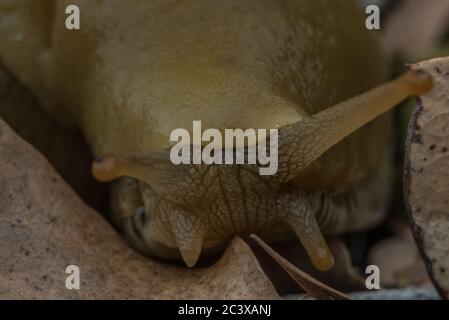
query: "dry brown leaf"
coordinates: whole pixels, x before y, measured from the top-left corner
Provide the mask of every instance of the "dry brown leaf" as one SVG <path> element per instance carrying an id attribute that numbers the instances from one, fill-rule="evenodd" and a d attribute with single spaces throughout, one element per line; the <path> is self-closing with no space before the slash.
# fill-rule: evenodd
<path id="1" fill-rule="evenodd" d="M 270 243 L 270 247 L 291 263 L 314 278 L 337 290 L 344 292 L 356 292 L 366 290 L 365 280 L 362 276 L 357 268 L 353 266 L 350 254 L 344 242 L 337 237 L 326 238 L 329 247 L 334 257 L 335 263 L 331 270 L 324 272 L 317 270 L 311 262 L 306 252 L 298 240 L 294 240 Z M 255 253 L 262 267 L 265 272 L 273 282 L 278 292 L 282 295 L 288 295 L 295 294 L 302 291 L 286 272 L 282 272 L 280 265 L 264 252 L 264 250 L 252 240 L 248 239 L 248 242 Z"/>
<path id="2" fill-rule="evenodd" d="M 253 234 L 251 238 L 285 270 L 292 278 L 306 293 L 309 296 L 316 299 L 323 299 L 351 300 L 348 296 L 328 286 L 312 277 L 295 266 L 281 256 L 270 247 L 261 239 L 257 236 Z"/>
<path id="3" fill-rule="evenodd" d="M 92 157 L 88 147 L 79 133 L 66 128 L 62 125 L 45 110 L 35 97 L 0 65 L 0 116 L 17 134 L 45 156 L 53 166 L 64 178 L 83 200 L 101 212 L 106 211 L 107 205 L 107 189 L 105 185 L 99 183 L 89 174 L 79 174 L 90 171 Z"/>
<path id="4" fill-rule="evenodd" d="M 85 205 L 58 175 L 45 159 L 29 145 L 18 137 L 1 119 L 0 122 L 0 298 L 21 299 L 171 299 L 275 299 L 279 297 L 246 243 L 236 237 L 220 261 L 208 269 L 194 270 L 167 265 L 144 257 L 130 249 L 102 216 Z M 65 270 L 68 265 L 76 265 L 80 267 L 81 290 L 67 290 L 65 286 L 66 275 Z"/>
<path id="5" fill-rule="evenodd" d="M 411 66 L 414 69 L 423 69 L 433 76 L 435 84 L 433 90 L 419 100 L 409 128 L 406 155 L 404 186 L 407 205 L 413 227 L 414 236 L 425 260 L 430 275 L 443 298 L 449 299 L 449 57 L 430 60 Z"/>
<path id="6" fill-rule="evenodd" d="M 327 273 L 329 274 L 328 283 L 335 287 L 333 284 L 334 283 L 338 285 L 337 289 L 344 288 L 348 288 L 350 292 L 357 290 L 362 290 L 366 289 L 365 280 L 357 269 L 357 268 L 353 266 L 351 256 L 349 251 L 346 245 L 343 241 L 336 237 L 334 237 L 328 242 L 330 249 L 333 254 L 335 261 L 334 267 Z M 343 292 L 347 292 L 346 290 Z"/>

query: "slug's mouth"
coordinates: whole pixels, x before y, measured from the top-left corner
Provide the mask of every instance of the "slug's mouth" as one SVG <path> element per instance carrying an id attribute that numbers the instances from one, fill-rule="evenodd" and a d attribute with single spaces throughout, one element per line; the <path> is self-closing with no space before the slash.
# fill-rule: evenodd
<path id="1" fill-rule="evenodd" d="M 112 208 L 112 220 L 134 249 L 148 256 L 177 263 L 183 260 L 188 267 L 204 266 L 216 261 L 225 250 L 229 241 L 235 236 L 247 236 L 253 232 L 270 243 L 287 242 L 298 245 L 297 238 L 316 269 L 324 271 L 331 269 L 334 263 L 333 253 L 328 249 L 327 240 L 321 235 L 339 235 L 349 232 L 359 231 L 373 228 L 383 220 L 388 202 L 388 181 L 385 176 L 389 173 L 386 169 L 390 163 L 384 160 L 384 165 L 361 183 L 350 190 L 335 193 L 322 191 L 304 192 L 293 187 L 283 190 L 278 199 L 278 209 L 272 212 L 272 220 L 261 226 L 252 226 L 245 232 L 231 231 L 225 236 L 210 236 L 215 226 L 204 222 L 213 219 L 213 215 L 199 219 L 185 211 L 181 211 L 178 206 L 161 197 L 147 184 L 134 178 L 126 177 L 120 178 L 112 184 L 111 202 Z M 264 220 L 259 210 L 254 210 L 252 214 L 254 219 Z M 233 228 L 232 223 L 226 227 Z"/>
<path id="2" fill-rule="evenodd" d="M 190 235 L 195 234 L 198 228 L 180 215 L 171 216 L 176 212 L 174 208 L 152 190 L 146 183 L 130 177 L 123 177 L 111 184 L 111 221 L 133 248 L 144 255 L 176 264 L 182 265 L 183 260 L 188 267 L 199 266 L 199 267 L 208 266 L 219 259 L 231 238 L 220 241 L 208 240 L 195 241 Z M 179 237 L 189 231 L 184 243 Z M 194 245 L 185 243 L 189 239 L 198 245 Z M 170 221 L 177 217 L 177 221 Z"/>

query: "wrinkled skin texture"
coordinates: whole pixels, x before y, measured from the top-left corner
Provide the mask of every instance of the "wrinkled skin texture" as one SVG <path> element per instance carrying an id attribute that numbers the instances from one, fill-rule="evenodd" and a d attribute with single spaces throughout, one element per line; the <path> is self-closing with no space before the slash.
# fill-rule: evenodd
<path id="1" fill-rule="evenodd" d="M 389 122 L 387 116 L 373 121 L 336 145 L 309 165 L 294 172 L 294 177 L 285 174 L 292 165 L 289 154 L 280 154 L 280 175 L 266 178 L 260 177 L 254 167 L 236 166 L 171 166 L 166 156 L 171 130 L 191 127 L 193 120 L 201 120 L 204 128 L 279 128 L 295 123 L 375 86 L 384 80 L 384 66 L 371 36 L 366 30 L 360 11 L 352 1 L 300 0 L 234 1 L 138 1 L 107 0 L 49 1 L 37 11 L 29 11 L 31 1 L 1 0 L 0 5 L 0 37 L 8 39 L 0 45 L 2 61 L 51 108 L 59 107 L 58 113 L 82 131 L 97 157 L 126 157 L 139 155 L 139 167 L 126 163 L 127 175 L 141 180 L 127 178 L 116 185 L 113 198 L 115 219 L 138 249 L 150 254 L 167 258 L 177 257 L 179 248 L 188 265 L 194 265 L 202 248 L 211 248 L 239 233 L 259 232 L 275 238 L 285 234 L 285 224 L 294 229 L 317 267 L 325 269 L 331 266 L 323 240 L 315 220 L 331 234 L 363 228 L 376 223 L 382 218 L 385 191 L 376 183 L 364 182 L 380 163 L 389 133 Z M 70 4 L 78 4 L 82 12 L 81 31 L 70 31 L 65 28 L 65 7 Z M 16 44 L 18 35 L 33 38 L 27 52 L 35 53 L 27 58 L 15 53 L 23 50 L 23 43 Z M 39 74 L 30 74 L 30 68 L 40 68 Z M 356 201 L 368 195 L 374 201 Z M 327 223 L 329 215 L 338 222 Z"/>

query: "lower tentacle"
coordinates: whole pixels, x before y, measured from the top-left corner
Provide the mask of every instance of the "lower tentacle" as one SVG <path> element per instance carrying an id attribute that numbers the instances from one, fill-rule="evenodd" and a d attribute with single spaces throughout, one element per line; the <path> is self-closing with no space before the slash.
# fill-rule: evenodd
<path id="1" fill-rule="evenodd" d="M 389 163 L 387 159 L 375 173 L 352 190 L 341 192 L 308 192 L 297 189 L 289 189 L 281 191 L 277 201 L 277 208 L 282 219 L 294 232 L 304 247 L 315 267 L 320 270 L 329 270 L 333 265 L 333 257 L 327 245 L 323 235 L 338 235 L 349 232 L 359 231 L 373 227 L 382 222 L 387 212 L 388 196 L 390 192 L 389 187 Z"/>
<path id="2" fill-rule="evenodd" d="M 334 258 L 322 234 L 317 222 L 314 214 L 305 197 L 301 197 L 300 193 L 294 190 L 291 192 L 282 194 L 278 199 L 278 208 L 285 222 L 290 226 L 301 242 L 315 267 L 319 270 L 324 271 L 331 269 L 334 263 Z"/>

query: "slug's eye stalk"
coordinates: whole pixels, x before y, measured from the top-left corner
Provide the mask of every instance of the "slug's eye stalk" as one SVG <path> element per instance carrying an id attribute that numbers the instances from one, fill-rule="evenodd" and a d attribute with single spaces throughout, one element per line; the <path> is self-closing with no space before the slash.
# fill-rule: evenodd
<path id="1" fill-rule="evenodd" d="M 428 93 L 432 89 L 433 85 L 433 79 L 429 74 L 422 70 L 418 70 L 408 71 L 403 77 L 404 83 L 408 85 L 411 95 L 419 96 Z"/>
<path id="2" fill-rule="evenodd" d="M 408 97 L 422 95 L 430 91 L 433 85 L 433 81 L 430 75 L 420 70 L 412 70 L 394 80 L 353 98 L 345 101 L 294 124 L 283 127 L 279 133 L 279 143 L 280 167 L 288 168 L 288 170 L 280 170 L 280 180 L 284 182 L 294 179 L 298 174 L 333 146 L 358 129 L 391 109 Z M 282 158 L 286 159 L 283 164 Z"/>

